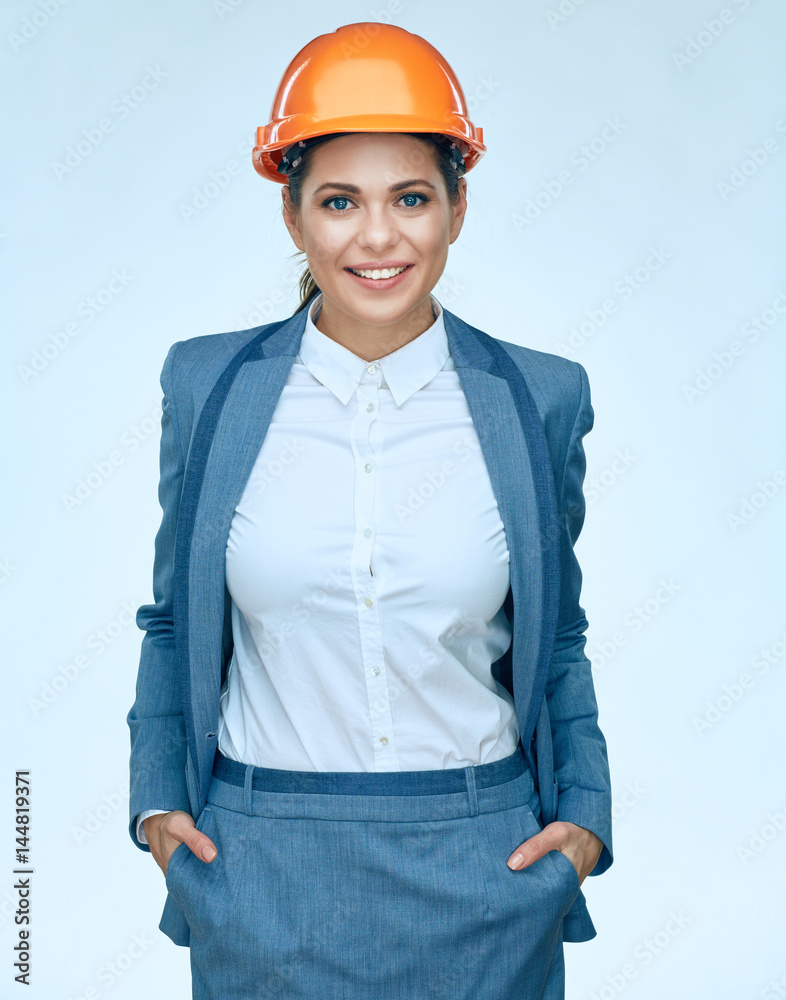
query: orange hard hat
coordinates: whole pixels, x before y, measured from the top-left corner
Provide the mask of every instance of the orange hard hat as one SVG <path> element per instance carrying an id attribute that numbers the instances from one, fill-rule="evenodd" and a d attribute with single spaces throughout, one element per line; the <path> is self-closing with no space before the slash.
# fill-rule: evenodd
<path id="1" fill-rule="evenodd" d="M 288 177 L 277 170 L 284 149 L 295 143 L 335 132 L 417 132 L 441 134 L 457 141 L 463 153 L 466 170 L 473 168 L 485 151 L 481 130 L 468 119 L 466 98 L 457 77 L 443 56 L 425 39 L 398 26 L 375 22 L 345 24 L 331 33 L 318 36 L 299 51 L 282 75 L 272 106 L 270 124 L 257 128 L 257 142 L 252 155 L 255 170 L 261 175 L 286 185 Z"/>

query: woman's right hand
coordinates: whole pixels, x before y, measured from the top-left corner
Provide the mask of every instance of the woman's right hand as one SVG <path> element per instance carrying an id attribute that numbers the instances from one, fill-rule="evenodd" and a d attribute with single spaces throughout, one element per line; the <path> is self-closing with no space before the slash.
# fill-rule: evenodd
<path id="1" fill-rule="evenodd" d="M 197 829 L 192 816 L 184 811 L 176 810 L 170 812 L 156 814 L 145 819 L 143 825 L 150 850 L 165 876 L 170 858 L 180 843 L 185 843 L 192 852 L 201 860 L 207 863 L 211 862 L 217 854 L 216 846 L 211 839 Z"/>

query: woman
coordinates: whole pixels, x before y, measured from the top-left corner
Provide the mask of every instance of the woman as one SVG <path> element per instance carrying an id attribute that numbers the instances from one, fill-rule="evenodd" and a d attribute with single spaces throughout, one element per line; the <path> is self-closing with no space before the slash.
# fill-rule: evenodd
<path id="1" fill-rule="evenodd" d="M 284 224 L 307 259 L 300 307 L 290 319 L 253 330 L 177 342 L 164 363 L 160 498 L 164 517 L 156 539 L 155 604 L 140 607 L 136 621 L 145 631 L 131 725 L 131 836 L 164 870 L 168 894 L 160 926 L 177 944 L 190 946 L 194 997 L 519 999 L 564 997 L 563 941 L 595 936 L 579 885 L 612 864 L 608 763 L 583 636 L 588 623 L 578 602 L 581 574 L 572 549 L 584 517 L 582 436 L 593 426 L 587 377 L 581 365 L 489 336 L 449 313 L 432 294 L 467 213 L 465 174 L 483 154 L 482 132 L 468 121 L 462 89 L 444 58 L 420 37 L 393 26 L 361 23 L 317 38 L 298 53 L 281 80 L 270 125 L 260 131 L 253 162 L 261 175 L 282 183 Z"/>

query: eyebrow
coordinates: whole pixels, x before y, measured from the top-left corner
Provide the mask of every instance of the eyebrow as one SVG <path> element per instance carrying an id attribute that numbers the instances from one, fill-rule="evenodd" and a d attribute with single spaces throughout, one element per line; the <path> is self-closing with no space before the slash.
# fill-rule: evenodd
<path id="1" fill-rule="evenodd" d="M 327 182 L 315 190 L 314 195 L 327 188 L 339 190 L 354 194 L 361 194 L 361 188 L 353 184 L 342 182 Z M 389 191 L 394 193 L 414 185 L 418 185 L 428 187 L 436 191 L 435 186 L 425 179 L 412 179 L 395 184 L 390 186 Z"/>

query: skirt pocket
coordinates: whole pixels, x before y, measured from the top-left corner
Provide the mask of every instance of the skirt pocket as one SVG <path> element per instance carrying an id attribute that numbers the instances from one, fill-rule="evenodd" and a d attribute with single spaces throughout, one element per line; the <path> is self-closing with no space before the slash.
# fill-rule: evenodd
<path id="1" fill-rule="evenodd" d="M 185 842 L 178 845 L 170 857 L 165 875 L 166 888 L 179 905 L 192 931 L 209 915 L 213 915 L 210 901 L 203 891 L 204 887 L 215 886 L 216 881 L 221 877 L 222 858 L 221 845 L 215 835 L 211 805 L 207 804 L 200 813 L 195 823 L 196 829 L 210 837 L 216 845 L 218 853 L 212 862 L 206 862 L 196 856 Z"/>
<path id="2" fill-rule="evenodd" d="M 519 845 L 541 832 L 542 826 L 527 803 L 506 810 L 484 814 L 478 817 L 481 843 L 481 864 L 487 884 L 489 917 L 493 924 L 499 922 L 517 924 L 520 931 L 550 939 L 556 934 L 563 917 L 577 897 L 579 889 L 578 873 L 570 860 L 557 849 L 553 849 L 522 869 L 510 869 L 506 861 Z"/>
<path id="3" fill-rule="evenodd" d="M 557 866 L 563 869 L 565 875 L 571 888 L 571 893 L 566 910 L 567 911 L 575 900 L 578 894 L 580 886 L 578 873 L 572 861 L 565 854 L 555 849 L 549 852 Z"/>
<path id="4" fill-rule="evenodd" d="M 177 869 L 183 859 L 187 855 L 194 855 L 186 843 L 181 841 L 170 856 L 165 874 L 165 882 L 169 891 L 172 891 L 172 884 L 175 879 Z M 195 825 L 198 830 L 202 831 L 206 812 L 209 812 L 210 806 L 206 805 L 198 817 Z"/>
<path id="5" fill-rule="evenodd" d="M 542 829 L 529 804 L 523 803 L 512 808 L 481 814 L 473 819 L 476 831 L 475 859 L 486 883 L 486 909 L 482 933 L 487 942 L 486 967 L 498 969 L 497 997 L 563 997 L 562 920 L 575 897 L 574 884 L 579 881 L 574 870 L 574 883 L 561 862 L 571 864 L 563 855 L 562 862 L 554 858 L 555 851 L 550 851 L 524 868 L 515 870 L 508 867 L 507 860 L 519 845 L 539 833 Z"/>

